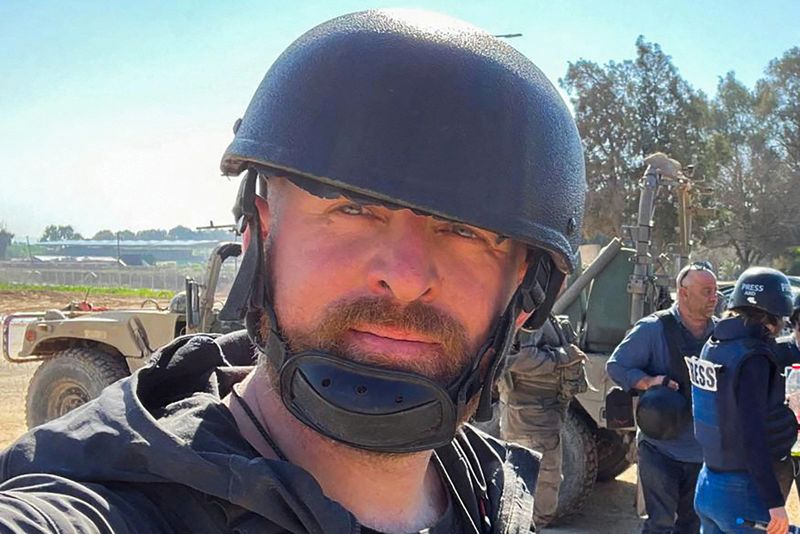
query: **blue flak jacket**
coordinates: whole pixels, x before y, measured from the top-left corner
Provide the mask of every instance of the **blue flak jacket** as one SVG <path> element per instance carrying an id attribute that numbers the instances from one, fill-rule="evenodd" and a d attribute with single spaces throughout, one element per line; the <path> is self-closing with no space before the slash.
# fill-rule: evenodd
<path id="1" fill-rule="evenodd" d="M 796 437 L 796 421 L 794 415 L 785 404 L 783 369 L 776 357 L 774 341 L 765 336 L 763 327 L 759 325 L 746 326 L 741 317 L 732 317 L 719 321 L 712 336 L 704 347 L 699 358 L 687 358 L 692 389 L 695 435 L 703 450 L 704 461 L 708 467 L 716 471 L 747 471 L 749 466 L 744 445 L 744 436 L 752 429 L 744 428 L 739 413 L 738 402 L 747 402 L 747 399 L 737 399 L 736 391 L 739 380 L 748 380 L 741 373 L 742 365 L 751 358 L 765 358 L 769 362 L 771 371 L 767 391 L 767 407 L 764 424 L 768 437 L 769 453 L 772 459 L 779 460 L 787 456 Z"/>

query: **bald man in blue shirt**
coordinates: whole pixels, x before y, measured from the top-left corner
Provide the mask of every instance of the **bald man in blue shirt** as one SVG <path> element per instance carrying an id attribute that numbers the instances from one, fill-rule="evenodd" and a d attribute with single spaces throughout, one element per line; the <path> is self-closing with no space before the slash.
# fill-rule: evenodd
<path id="1" fill-rule="evenodd" d="M 707 262 L 697 262 L 682 268 L 676 279 L 678 302 L 666 313 L 652 314 L 638 321 L 615 350 L 607 363 L 607 371 L 612 380 L 627 391 L 643 391 L 666 382 L 670 388 L 687 392 L 692 384 L 684 383 L 671 370 L 684 365 L 682 357 L 699 355 L 703 345 L 713 331 L 717 295 L 716 276 Z M 699 521 L 693 506 L 695 483 L 703 460 L 701 448 L 695 439 L 692 425 L 686 425 L 676 438 L 663 440 L 650 438 L 639 431 L 637 435 L 639 473 L 648 517 L 642 529 L 643 533 L 686 533 L 699 532 Z M 678 354 L 671 354 L 670 345 L 676 346 Z M 674 340 L 670 342 L 667 332 L 674 332 Z M 665 321 L 672 321 L 672 328 Z"/>

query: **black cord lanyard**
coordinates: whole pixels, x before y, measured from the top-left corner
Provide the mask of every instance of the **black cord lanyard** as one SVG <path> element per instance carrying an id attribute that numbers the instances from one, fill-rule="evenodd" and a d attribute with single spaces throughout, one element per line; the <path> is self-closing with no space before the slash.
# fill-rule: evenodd
<path id="1" fill-rule="evenodd" d="M 237 391 L 235 387 L 231 388 L 231 392 L 238 402 L 250 420 L 259 432 L 266 443 L 275 453 L 280 460 L 288 462 L 288 459 L 269 434 L 262 424 L 258 420 L 249 406 Z"/>

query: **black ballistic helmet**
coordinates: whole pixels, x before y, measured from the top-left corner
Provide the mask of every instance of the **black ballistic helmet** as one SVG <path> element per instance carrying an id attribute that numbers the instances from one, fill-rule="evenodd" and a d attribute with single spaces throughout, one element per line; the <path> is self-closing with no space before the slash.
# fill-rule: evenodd
<path id="1" fill-rule="evenodd" d="M 409 10 L 363 11 L 330 20 L 302 35 L 275 61 L 254 95 L 220 164 L 224 175 L 245 174 L 234 213 L 241 228 L 249 224 L 251 241 L 223 313 L 228 320 L 246 314 L 249 334 L 280 373 L 281 396 L 285 405 L 298 419 L 328 437 L 367 450 L 401 452 L 429 449 L 451 442 L 457 421 L 471 399 L 480 394 L 478 417 L 490 417 L 491 386 L 513 341 L 516 315 L 535 310 L 532 324 L 537 327 L 546 319 L 565 274 L 574 268 L 586 188 L 582 147 L 574 121 L 558 93 L 537 67 L 506 43 L 466 23 L 435 13 Z M 316 351 L 289 353 L 272 308 L 263 265 L 258 218 L 253 203 L 257 181 L 281 175 L 312 194 L 327 198 L 345 196 L 469 224 L 529 245 L 529 271 L 470 368 L 454 383 L 444 388 L 414 373 L 387 370 Z M 258 336 L 257 321 L 266 312 L 274 325 L 266 340 Z"/>
<path id="2" fill-rule="evenodd" d="M 573 270 L 583 213 L 585 178 L 583 151 L 575 124 L 560 95 L 537 67 L 508 44 L 462 21 L 425 11 L 393 10 L 360 12 L 333 19 L 305 33 L 276 60 L 258 88 L 220 164 L 224 174 L 235 175 L 256 164 L 279 174 L 289 173 L 346 191 L 480 227 L 551 252 L 560 271 Z"/>
<path id="3" fill-rule="evenodd" d="M 691 424 L 692 419 L 691 412 L 691 406 L 685 395 L 662 384 L 648 388 L 640 397 L 636 410 L 636 421 L 638 426 L 645 435 L 653 439 L 662 440 L 676 439 L 687 425 Z"/>
<path id="4" fill-rule="evenodd" d="M 792 315 L 793 309 L 793 297 L 789 280 L 784 274 L 775 269 L 763 267 L 751 267 L 744 271 L 737 280 L 729 301 L 728 309 L 743 307 L 755 308 L 777 317 L 788 317 Z"/>

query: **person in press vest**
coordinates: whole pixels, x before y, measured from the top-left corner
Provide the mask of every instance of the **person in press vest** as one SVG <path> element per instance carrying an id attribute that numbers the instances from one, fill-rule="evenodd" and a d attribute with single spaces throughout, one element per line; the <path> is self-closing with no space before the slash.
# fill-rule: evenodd
<path id="1" fill-rule="evenodd" d="M 695 434 L 703 453 L 703 466 L 698 478 L 695 503 L 704 533 L 755 532 L 751 522 L 768 523 L 767 531 L 771 534 L 785 534 L 788 529 L 788 519 L 784 505 L 785 499 L 775 474 L 773 463 L 786 460 L 797 435 L 796 417 L 786 405 L 782 366 L 776 357 L 775 338 L 783 327 L 785 319 L 792 313 L 792 297 L 788 279 L 780 272 L 769 268 L 753 267 L 746 270 L 737 280 L 729 305 L 729 310 L 717 325 L 699 357 L 686 358 L 692 385 Z"/>

